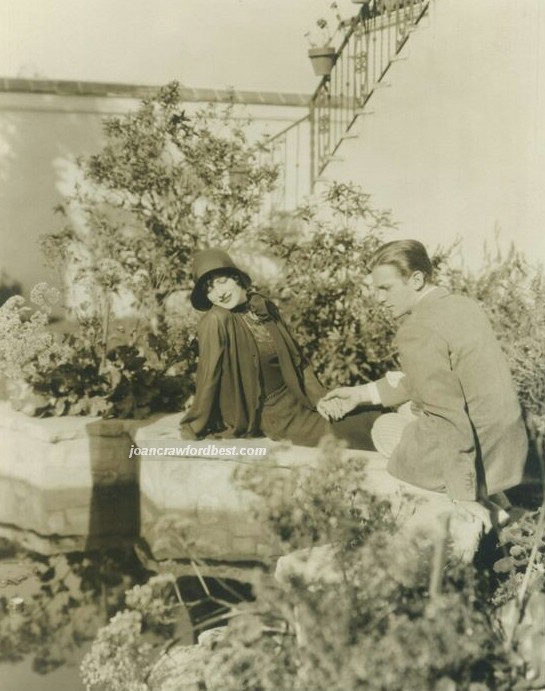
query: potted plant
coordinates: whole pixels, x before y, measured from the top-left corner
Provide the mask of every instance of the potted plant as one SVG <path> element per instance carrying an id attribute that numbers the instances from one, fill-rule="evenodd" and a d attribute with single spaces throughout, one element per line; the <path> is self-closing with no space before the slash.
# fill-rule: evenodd
<path id="1" fill-rule="evenodd" d="M 308 49 L 308 55 L 311 60 L 312 65 L 315 75 L 321 77 L 330 75 L 335 62 L 336 52 L 335 48 L 332 46 L 323 46 L 321 47 L 312 47 Z"/>
<path id="2" fill-rule="evenodd" d="M 320 77 L 329 76 L 335 63 L 336 57 L 336 50 L 332 43 L 332 35 L 329 29 L 329 24 L 326 18 L 319 18 L 316 22 L 316 26 L 318 30 L 317 35 L 313 36 L 311 32 L 307 32 L 305 36 L 309 42 L 310 46 L 308 50 L 308 55 L 311 61 L 315 75 Z M 340 24 L 342 20 L 338 13 L 337 7 L 337 3 L 334 1 L 330 7 L 336 11 L 336 18 Z"/>

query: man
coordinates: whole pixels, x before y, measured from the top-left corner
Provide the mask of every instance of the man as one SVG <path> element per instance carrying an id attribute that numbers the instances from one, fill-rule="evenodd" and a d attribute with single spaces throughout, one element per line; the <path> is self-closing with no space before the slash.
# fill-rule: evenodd
<path id="1" fill-rule="evenodd" d="M 432 265 L 423 244 L 413 240 L 403 240 L 388 243 L 378 250 L 372 261 L 372 279 L 379 301 L 385 304 L 401 323 L 395 338 L 403 373 L 390 373 L 379 381 L 361 386 L 339 388 L 326 395 L 319 404 L 319 411 L 334 420 L 360 405 L 379 404 L 391 409 L 409 401 L 413 412 L 383 414 L 376 422 L 372 433 L 376 448 L 389 457 L 388 469 L 392 475 L 417 486 L 446 493 L 453 500 L 472 501 L 488 497 L 502 505 L 502 491 L 521 483 L 527 451 L 527 437 L 508 364 L 486 316 L 478 304 L 467 297 L 449 294 L 447 290 L 431 283 Z"/>

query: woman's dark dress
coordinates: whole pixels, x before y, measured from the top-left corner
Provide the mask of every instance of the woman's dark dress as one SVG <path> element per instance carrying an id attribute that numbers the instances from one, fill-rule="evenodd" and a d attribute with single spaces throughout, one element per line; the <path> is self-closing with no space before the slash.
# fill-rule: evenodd
<path id="1" fill-rule="evenodd" d="M 210 434 L 218 434 L 223 437 L 244 437 L 265 435 L 274 440 L 287 439 L 298 445 L 316 446 L 324 435 L 331 434 L 346 440 L 349 447 L 374 451 L 370 433 L 371 426 L 380 413 L 376 411 L 351 414 L 341 421 L 329 423 L 316 411 L 315 404 L 326 393 L 306 363 L 273 304 L 257 295 L 251 301 L 259 305 L 260 318 L 245 306 L 231 311 L 214 306 L 203 318 L 199 326 L 199 361 L 197 370 L 195 399 L 191 408 L 182 421 L 182 429 L 189 427 L 192 434 L 201 437 Z"/>

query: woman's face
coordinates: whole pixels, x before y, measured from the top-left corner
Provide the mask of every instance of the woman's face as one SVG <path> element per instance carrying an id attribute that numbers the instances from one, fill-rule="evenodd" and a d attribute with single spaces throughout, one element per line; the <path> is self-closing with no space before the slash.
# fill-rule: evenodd
<path id="1" fill-rule="evenodd" d="M 220 275 L 210 279 L 207 288 L 207 297 L 212 304 L 230 310 L 243 303 L 247 300 L 246 290 L 232 276 Z"/>

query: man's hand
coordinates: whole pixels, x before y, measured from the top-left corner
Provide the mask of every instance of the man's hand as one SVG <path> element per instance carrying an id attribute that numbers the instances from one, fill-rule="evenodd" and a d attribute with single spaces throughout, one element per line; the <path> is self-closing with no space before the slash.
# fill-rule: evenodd
<path id="1" fill-rule="evenodd" d="M 369 403 L 369 397 L 365 385 L 353 387 L 340 387 L 330 392 L 319 401 L 317 407 L 318 412 L 327 420 L 338 420 L 342 418 L 355 408 L 364 403 Z"/>

